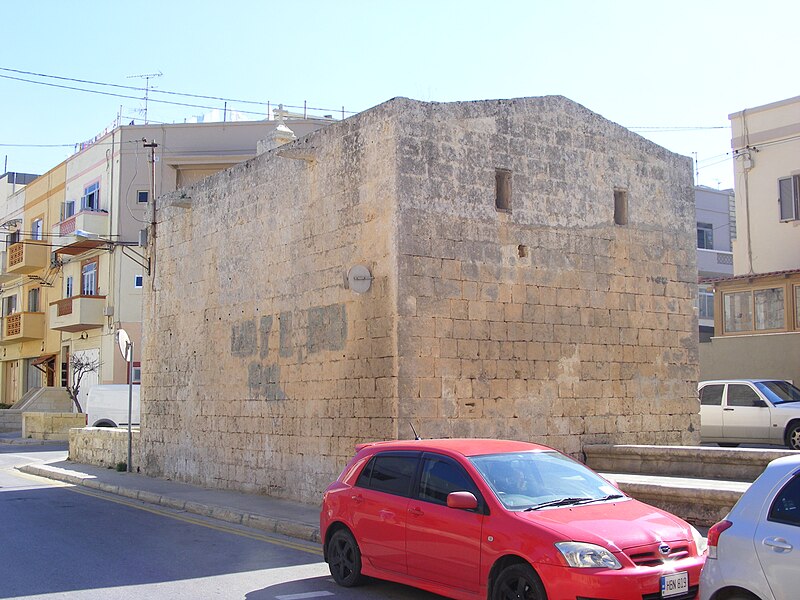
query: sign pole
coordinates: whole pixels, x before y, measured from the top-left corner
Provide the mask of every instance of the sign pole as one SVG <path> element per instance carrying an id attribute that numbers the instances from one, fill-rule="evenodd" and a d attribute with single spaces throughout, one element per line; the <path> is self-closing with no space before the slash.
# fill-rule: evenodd
<path id="1" fill-rule="evenodd" d="M 132 407 L 133 365 L 133 342 L 129 341 L 126 348 L 126 357 L 128 361 L 128 375 L 129 383 L 128 406 L 128 425 L 127 468 L 127 472 L 132 472 L 132 428 L 131 424 L 132 418 Z"/>
<path id="2" fill-rule="evenodd" d="M 128 403 L 128 435 L 127 458 L 127 472 L 132 472 L 132 403 L 133 369 L 133 353 L 134 345 L 126 331 L 123 329 L 119 329 L 116 335 L 119 348 L 124 359 L 128 364 L 128 382 L 129 386 Z"/>

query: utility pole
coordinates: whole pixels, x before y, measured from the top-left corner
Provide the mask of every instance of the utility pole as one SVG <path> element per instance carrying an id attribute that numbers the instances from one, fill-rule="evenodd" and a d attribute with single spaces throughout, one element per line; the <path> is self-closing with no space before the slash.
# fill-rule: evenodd
<path id="1" fill-rule="evenodd" d="M 150 186 L 149 193 L 150 215 L 150 229 L 148 239 L 148 245 L 150 249 L 151 267 L 151 287 L 154 287 L 155 252 L 156 232 L 156 206 L 155 183 L 155 149 L 159 146 L 155 141 L 147 142 L 146 138 L 142 138 L 143 147 L 150 149 Z"/>

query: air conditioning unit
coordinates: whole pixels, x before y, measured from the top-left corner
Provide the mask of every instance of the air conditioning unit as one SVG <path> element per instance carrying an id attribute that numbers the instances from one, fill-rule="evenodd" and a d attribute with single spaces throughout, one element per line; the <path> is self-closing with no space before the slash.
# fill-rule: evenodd
<path id="1" fill-rule="evenodd" d="M 141 247 L 147 247 L 148 243 L 148 230 L 146 229 L 141 229 L 139 232 L 138 246 Z"/>
<path id="2" fill-rule="evenodd" d="M 52 268 L 56 268 L 60 266 L 61 266 L 61 262 L 56 251 L 51 251 L 50 256 L 50 265 Z"/>
<path id="3" fill-rule="evenodd" d="M 114 314 L 114 306 L 110 305 L 108 305 L 103 308 L 103 315 L 106 316 L 113 316 Z"/>

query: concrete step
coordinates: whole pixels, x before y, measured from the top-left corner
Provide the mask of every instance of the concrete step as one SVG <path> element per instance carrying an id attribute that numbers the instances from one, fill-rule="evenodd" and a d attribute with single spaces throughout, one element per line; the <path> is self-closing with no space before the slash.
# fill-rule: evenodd
<path id="1" fill-rule="evenodd" d="M 795 451 L 777 449 L 723 448 L 711 446 L 616 445 L 586 445 L 584 449 L 587 464 L 596 471 L 635 474 L 654 474 L 679 477 L 702 478 L 714 480 L 752 482 L 759 476 L 770 461 L 783 456 L 796 454 Z"/>

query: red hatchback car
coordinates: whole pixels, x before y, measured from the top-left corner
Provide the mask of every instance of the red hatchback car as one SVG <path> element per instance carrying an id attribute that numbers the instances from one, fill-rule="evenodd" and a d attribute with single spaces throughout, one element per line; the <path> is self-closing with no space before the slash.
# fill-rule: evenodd
<path id="1" fill-rule="evenodd" d="M 553 449 L 524 442 L 474 439 L 449 439 L 382 442 L 360 445 L 338 479 L 324 493 L 321 515 L 324 557 L 337 584 L 348 587 L 359 584 L 365 575 L 398 582 L 457 599 L 521 600 L 694 600 L 705 555 L 704 539 L 693 527 L 671 514 L 628 497 L 590 469 Z"/>

